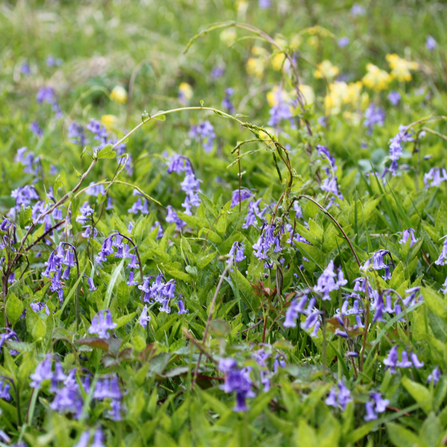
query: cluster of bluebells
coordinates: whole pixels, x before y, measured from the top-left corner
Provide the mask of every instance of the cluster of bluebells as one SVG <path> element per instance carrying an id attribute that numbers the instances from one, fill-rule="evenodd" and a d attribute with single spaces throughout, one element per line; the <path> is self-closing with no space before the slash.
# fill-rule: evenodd
<path id="1" fill-rule="evenodd" d="M 63 117 L 62 112 L 59 105 L 56 93 L 52 87 L 45 86 L 40 88 L 36 96 L 36 102 L 40 104 L 47 103 L 51 105 L 53 110 L 56 115 L 57 120 Z"/>
<path id="2" fill-rule="evenodd" d="M 139 213 L 146 215 L 149 214 L 148 204 L 148 200 L 146 199 L 142 200 L 141 196 L 143 195 L 138 191 L 139 190 L 134 189 L 133 194 L 133 196 L 138 196 L 137 200 L 136 201 L 128 211 L 130 213 L 135 215 Z"/>
<path id="3" fill-rule="evenodd" d="M 237 241 L 235 242 L 234 242 L 228 254 L 229 258 L 227 261 L 227 265 L 231 265 L 231 271 L 233 271 L 233 266 L 235 266 L 235 263 L 243 262 L 242 261 L 247 258 L 244 254 L 244 250 L 245 248 L 243 243 Z"/>
<path id="4" fill-rule="evenodd" d="M 381 397 L 380 393 L 373 392 L 369 394 L 369 401 L 365 405 L 366 414 L 364 420 L 367 422 L 378 419 L 378 414 L 385 412 L 387 407 L 389 404 L 389 400 Z"/>
<path id="5" fill-rule="evenodd" d="M 142 284 L 137 287 L 144 292 L 144 301 L 150 305 L 157 303 L 161 304 L 159 311 L 167 313 L 171 312 L 170 304 L 175 298 L 176 283 L 174 279 L 165 282 L 163 275 L 156 275 L 155 282 L 154 280 L 151 285 L 150 281 L 151 277 L 145 278 Z M 183 301 L 180 299 L 178 300 L 179 312 L 177 313 L 182 314 L 188 312 L 184 307 Z"/>
<path id="6" fill-rule="evenodd" d="M 266 224 L 262 230 L 260 235 L 257 241 L 253 246 L 253 252 L 256 257 L 260 260 L 265 260 L 265 268 L 271 268 L 271 264 L 269 263 L 271 250 L 273 247 L 273 253 L 279 253 L 283 250 L 280 245 L 280 239 L 282 227 L 278 227 L 273 224 Z"/>
<path id="7" fill-rule="evenodd" d="M 309 301 L 308 295 L 309 290 L 306 290 L 302 296 L 298 300 L 298 298 L 293 299 L 286 313 L 284 327 L 291 328 L 296 327 L 296 320 L 300 314 L 306 317 L 304 322 L 300 324 L 301 328 L 307 331 L 313 328 L 312 332 L 310 334 L 311 337 L 318 338 L 317 334 L 321 324 L 321 312 L 315 307 L 316 299 L 312 297 Z"/>
<path id="8" fill-rule="evenodd" d="M 81 434 L 78 443 L 73 447 L 106 447 L 104 434 L 101 428 L 98 428 L 93 431 L 91 430 L 87 430 Z M 93 443 L 91 444 L 89 443 L 93 437 Z"/>
<path id="9" fill-rule="evenodd" d="M 59 300 L 62 304 L 63 298 L 63 286 L 62 281 L 69 279 L 71 268 L 77 266 L 74 247 L 69 244 L 64 243 L 60 243 L 58 247 L 50 253 L 48 260 L 45 264 L 46 268 L 42 274 L 42 276 L 47 278 L 51 281 L 50 290 L 53 292 L 58 292 Z"/>
<path id="10" fill-rule="evenodd" d="M 408 358 L 409 356 L 408 352 L 404 349 L 401 353 L 401 361 L 399 361 L 399 357 L 398 346 L 394 345 L 390 350 L 387 357 L 382 361 L 385 366 L 385 370 L 389 369 L 391 374 L 396 374 L 396 368 L 410 368 L 414 367 L 418 369 L 423 367 L 424 363 L 419 360 L 415 352 L 410 352 L 410 359 Z"/>
<path id="11" fill-rule="evenodd" d="M 325 400 L 326 405 L 341 409 L 342 412 L 344 412 L 348 403 L 352 402 L 352 396 L 350 391 L 342 381 L 339 381 L 337 385 L 331 388 L 328 396 Z"/>
<path id="12" fill-rule="evenodd" d="M 200 192 L 200 181 L 196 178 L 191 161 L 186 156 L 175 154 L 169 159 L 169 165 L 167 171 L 169 174 L 174 173 L 180 174 L 181 172 L 185 172 L 185 178 L 181 184 L 181 188 L 186 194 L 185 201 L 181 204 L 185 209 L 185 214 L 192 215 L 191 208 L 192 206 L 197 207 L 200 205 L 201 201 L 198 193 Z"/>
<path id="13" fill-rule="evenodd" d="M 88 329 L 88 333 L 98 335 L 99 338 L 105 339 L 110 338 L 109 331 L 113 331 L 117 326 L 113 321 L 111 313 L 109 309 L 103 309 L 98 312 L 93 318 L 90 326 Z"/>
<path id="14" fill-rule="evenodd" d="M 390 266 L 395 266 L 392 260 L 390 251 L 381 249 L 374 253 L 372 257 L 367 260 L 361 267 L 361 270 L 366 271 L 371 267 L 376 271 L 385 269 L 385 271 L 382 277 L 385 281 L 391 279 Z M 384 259 L 387 254 L 391 260 L 387 263 L 385 263 Z"/>
<path id="15" fill-rule="evenodd" d="M 364 121 L 363 125 L 367 128 L 366 135 L 371 135 L 373 131 L 374 126 L 383 127 L 385 118 L 385 113 L 384 109 L 379 106 L 372 103 L 366 110 L 364 114 Z"/>
<path id="16" fill-rule="evenodd" d="M 35 156 L 34 152 L 30 151 L 27 147 L 23 147 L 18 149 L 14 161 L 17 163 L 21 163 L 24 167 L 24 173 L 31 174 L 37 176 L 42 169 L 41 160 L 40 156 Z"/>
<path id="17" fill-rule="evenodd" d="M 333 291 L 338 290 L 343 286 L 347 284 L 347 281 L 344 277 L 343 272 L 340 267 L 337 273 L 334 270 L 334 264 L 332 259 L 327 267 L 322 273 L 318 279 L 317 284 L 314 288 L 314 291 L 322 295 L 322 300 L 331 300 L 329 293 Z"/>
<path id="18" fill-rule="evenodd" d="M 331 192 L 335 197 L 337 197 L 343 201 L 343 196 L 339 189 L 338 184 L 338 180 L 335 174 L 337 167 L 335 162 L 335 158 L 331 155 L 327 147 L 320 145 L 316 146 L 319 155 L 324 157 L 329 163 L 330 167 L 324 167 L 327 177 L 323 181 L 320 187 L 323 191 Z M 330 200 L 329 206 L 331 206 L 334 200 Z"/>
<path id="19" fill-rule="evenodd" d="M 387 97 L 391 104 L 395 106 L 398 105 L 401 99 L 401 96 L 399 92 L 395 91 L 391 91 Z"/>
<path id="20" fill-rule="evenodd" d="M 236 405 L 233 409 L 233 411 L 240 412 L 244 412 L 248 410 L 246 403 L 246 398 L 255 397 L 255 394 L 253 390 L 253 383 L 250 376 L 251 368 L 247 367 L 240 369 L 237 365 L 236 359 L 228 358 L 221 358 L 219 362 L 219 370 L 224 373 L 224 384 L 220 388 L 226 393 L 236 393 Z"/>
<path id="21" fill-rule="evenodd" d="M 197 125 L 193 125 L 189 132 L 189 136 L 202 144 L 204 150 L 207 153 L 211 152 L 213 148 L 216 135 L 213 127 L 209 121 L 205 121 Z"/>
<path id="22" fill-rule="evenodd" d="M 398 167 L 398 161 L 402 155 L 403 149 L 403 143 L 413 141 L 412 133 L 409 131 L 407 131 L 407 126 L 400 125 L 399 130 L 396 136 L 389 140 L 389 145 L 390 153 L 389 157 L 392 162 L 389 169 L 392 174 L 396 175 Z"/>
<path id="23" fill-rule="evenodd" d="M 17 335 L 12 329 L 8 328 L 2 328 L 6 331 L 5 332 L 0 334 L 0 355 L 2 352 L 2 348 L 5 342 L 8 341 L 19 341 Z M 19 354 L 19 351 L 15 350 L 16 349 L 12 349 L 9 351 L 10 355 L 14 355 L 14 356 Z"/>
<path id="24" fill-rule="evenodd" d="M 433 166 L 428 173 L 424 174 L 424 184 L 426 189 L 429 189 L 431 187 L 437 187 L 441 186 L 442 182 L 446 181 L 447 179 L 447 172 L 445 168 L 434 167 Z"/>
<path id="25" fill-rule="evenodd" d="M 418 242 L 419 239 L 415 237 L 415 232 L 413 228 L 409 228 L 409 229 L 404 230 L 402 234 L 402 238 L 399 241 L 399 243 L 405 245 L 407 242 L 409 238 L 410 240 L 410 247 L 411 247 Z"/>
<path id="26" fill-rule="evenodd" d="M 25 185 L 20 187 L 19 187 L 11 192 L 11 196 L 16 200 L 16 205 L 10 209 L 7 215 L 9 217 L 12 219 L 15 219 L 22 206 L 26 207 L 30 206 L 33 200 L 38 200 L 39 196 L 35 189 L 33 185 Z"/>
<path id="27" fill-rule="evenodd" d="M 94 210 L 90 205 L 89 202 L 85 202 L 79 209 L 80 214 L 76 217 L 76 221 L 82 225 L 84 229 L 82 236 L 86 238 L 96 238 L 98 233 L 97 229 L 92 226 Z"/>
<path id="28" fill-rule="evenodd" d="M 45 383 L 49 383 L 49 392 L 54 394 L 54 398 L 50 406 L 51 409 L 59 413 L 72 415 L 75 420 L 81 417 L 84 401 L 82 397 L 81 386 L 84 393 L 89 393 L 91 390 L 91 380 L 90 375 L 86 375 L 81 378 L 81 385 L 76 381 L 77 369 L 73 368 L 68 374 L 64 373 L 61 362 L 56 358 L 53 363 L 53 356 L 47 355 L 45 359 L 37 365 L 35 370 L 30 376 L 31 380 L 30 387 L 36 389 L 40 389 L 45 386 Z M 122 400 L 123 396 L 116 376 L 110 376 L 98 380 L 93 391 L 93 399 L 100 401 L 110 400 L 110 410 L 107 411 L 106 416 L 113 421 L 118 421 L 122 420 L 123 407 Z"/>

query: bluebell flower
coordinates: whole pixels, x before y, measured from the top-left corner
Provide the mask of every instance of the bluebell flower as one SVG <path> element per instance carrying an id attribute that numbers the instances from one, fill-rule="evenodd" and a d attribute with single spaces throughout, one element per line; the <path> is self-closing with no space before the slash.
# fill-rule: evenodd
<path id="1" fill-rule="evenodd" d="M 341 287 L 347 284 L 347 281 L 344 279 L 343 272 L 340 270 L 338 274 L 334 271 L 334 264 L 332 259 L 327 267 L 322 273 L 319 278 L 317 282 L 317 286 L 313 287 L 315 291 L 323 294 L 322 300 L 330 300 L 329 292 L 337 290 Z"/>
<path id="2" fill-rule="evenodd" d="M 382 127 L 384 123 L 385 118 L 385 114 L 384 110 L 380 107 L 372 103 L 366 110 L 364 114 L 365 119 L 363 124 L 367 129 L 367 135 L 371 135 L 373 130 L 374 126 L 378 126 Z"/>
<path id="3" fill-rule="evenodd" d="M 29 64 L 25 62 L 25 63 L 22 64 L 20 68 L 21 69 L 21 73 L 27 76 L 31 74 L 31 72 Z"/>
<path id="4" fill-rule="evenodd" d="M 93 443 L 89 446 L 92 447 L 106 447 L 104 434 L 100 427 L 95 432 L 93 436 Z"/>
<path id="5" fill-rule="evenodd" d="M 268 207 L 266 207 L 260 212 L 259 205 L 262 199 L 259 199 L 256 201 L 253 200 L 249 202 L 248 209 L 245 219 L 244 223 L 242 226 L 243 229 L 247 229 L 251 226 L 256 227 L 257 217 L 263 219 Z M 238 195 L 236 199 L 238 201 Z M 233 194 L 234 197 L 234 191 Z"/>
<path id="6" fill-rule="evenodd" d="M 44 103 L 53 104 L 56 102 L 56 96 L 53 88 L 49 87 L 43 87 L 41 88 L 40 88 L 36 96 L 36 102 L 40 103 Z"/>
<path id="7" fill-rule="evenodd" d="M 29 127 L 30 130 L 38 137 L 42 137 L 43 135 L 43 131 L 36 121 L 33 121 Z"/>
<path id="8" fill-rule="evenodd" d="M 178 313 L 179 315 L 184 314 L 189 312 L 189 310 L 185 308 L 183 301 L 180 299 L 179 298 L 178 303 L 179 310 Z"/>
<path id="9" fill-rule="evenodd" d="M 183 229 L 186 225 L 186 223 L 179 218 L 178 217 L 176 211 L 169 204 L 167 208 L 168 212 L 166 219 L 166 222 L 171 223 L 175 223 L 176 225 L 176 229 L 179 231 Z"/>
<path id="10" fill-rule="evenodd" d="M 113 322 L 111 313 L 109 309 L 104 309 L 106 310 L 101 310 L 93 317 L 91 325 L 88 329 L 89 334 L 97 334 L 101 338 L 110 338 L 108 331 L 115 329 L 117 325 Z"/>
<path id="11" fill-rule="evenodd" d="M 46 65 L 49 67 L 58 66 L 62 65 L 63 61 L 59 57 L 57 60 L 54 56 L 50 55 L 46 58 Z"/>
<path id="12" fill-rule="evenodd" d="M 178 173 L 184 172 L 187 174 L 194 174 L 192 164 L 187 156 L 177 154 L 173 154 L 169 159 L 169 165 L 167 171 L 169 174 L 174 173 Z"/>
<path id="13" fill-rule="evenodd" d="M 226 261 L 228 265 L 232 265 L 231 270 L 232 271 L 233 271 L 233 267 L 237 261 L 237 263 L 244 261 L 243 260 L 247 258 L 244 255 L 244 250 L 245 248 L 243 243 L 235 241 L 233 244 L 228 255 L 231 257 Z"/>
<path id="14" fill-rule="evenodd" d="M 77 144 L 78 144 L 82 147 L 85 146 L 86 142 L 86 138 L 84 133 L 83 126 L 75 122 L 73 122 L 68 128 L 68 137 L 70 138 L 70 142 Z"/>
<path id="15" fill-rule="evenodd" d="M 412 137 L 411 132 L 407 131 L 406 132 L 407 126 L 400 125 L 398 134 L 389 141 L 389 145 L 390 153 L 389 158 L 393 161 L 389 169 L 394 176 L 397 172 L 398 165 L 397 162 L 402 154 L 403 149 L 402 145 L 403 143 L 413 141 Z"/>
<path id="16" fill-rule="evenodd" d="M 52 359 L 51 355 L 47 355 L 45 359 L 36 366 L 35 372 L 30 375 L 32 382 L 30 383 L 30 387 L 40 389 L 43 381 L 47 380 L 51 380 L 53 378 L 52 365 Z"/>
<path id="17" fill-rule="evenodd" d="M 242 202 L 247 199 L 253 197 L 253 193 L 249 190 L 250 189 L 244 188 L 239 189 L 241 190 L 237 189 L 232 192 L 231 206 L 232 208 L 236 206 L 241 202 Z M 262 199 L 259 199 L 258 203 Z"/>
<path id="18" fill-rule="evenodd" d="M 441 377 L 442 373 L 441 369 L 437 366 L 433 369 L 433 370 L 431 374 L 427 377 L 427 383 L 433 383 L 434 386 L 436 386 L 438 382 Z"/>
<path id="19" fill-rule="evenodd" d="M 278 253 L 282 251 L 280 244 L 280 240 L 279 236 L 274 234 L 275 230 L 275 225 L 267 225 L 262 232 L 256 243 L 252 246 L 254 255 L 259 259 L 269 260 L 268 251 L 273 248 L 274 253 Z"/>
<path id="20" fill-rule="evenodd" d="M 163 238 L 164 234 L 164 230 L 159 221 L 155 221 L 151 228 L 151 232 L 156 228 L 158 228 L 158 233 L 156 238 L 157 240 Z"/>
<path id="21" fill-rule="evenodd" d="M 78 441 L 74 446 L 75 447 L 88 447 L 90 442 L 91 435 L 91 431 L 89 430 L 87 430 L 82 433 Z"/>
<path id="22" fill-rule="evenodd" d="M 443 265 L 447 264 L 447 236 L 444 240 L 443 247 L 440 255 L 436 261 L 435 262 L 436 265 Z"/>
<path id="23" fill-rule="evenodd" d="M 356 3 L 351 7 L 350 14 L 355 17 L 356 16 L 362 16 L 366 14 L 366 11 L 364 7 Z"/>
<path id="24" fill-rule="evenodd" d="M 147 305 L 145 305 L 138 320 L 138 322 L 144 329 L 147 325 L 147 324 L 151 319 L 151 318 L 148 314 L 148 309 Z"/>
<path id="25" fill-rule="evenodd" d="M 258 4 L 261 9 L 267 9 L 271 7 L 271 0 L 258 0 Z"/>
<path id="26" fill-rule="evenodd" d="M 225 69 L 221 67 L 217 66 L 215 66 L 212 71 L 211 74 L 211 75 L 213 79 L 217 79 L 221 77 L 222 77 L 225 72 Z"/>
<path id="27" fill-rule="evenodd" d="M 334 387 L 331 389 L 329 394 L 325 401 L 326 405 L 341 409 L 342 412 L 344 412 L 348 403 L 353 400 L 350 391 L 342 381 L 339 381 L 336 387 Z"/>
<path id="28" fill-rule="evenodd" d="M 366 414 L 363 420 L 368 421 L 376 420 L 378 417 L 378 413 L 382 413 L 386 411 L 386 409 L 389 404 L 389 400 L 383 399 L 379 393 L 372 392 L 374 393 L 370 393 L 370 399 L 365 405 Z"/>
<path id="29" fill-rule="evenodd" d="M 169 313 L 171 312 L 171 308 L 169 306 L 169 301 L 171 301 L 167 298 L 164 298 L 161 307 L 159 307 L 159 311 L 162 312 Z"/>
<path id="30" fill-rule="evenodd" d="M 233 104 L 231 99 L 234 94 L 234 89 L 232 88 L 227 88 L 225 91 L 225 97 L 223 101 L 222 102 L 222 106 L 229 114 L 233 114 L 235 113 L 235 109 L 234 104 Z"/>
<path id="31" fill-rule="evenodd" d="M 345 48 L 348 44 L 349 46 L 350 41 L 349 37 L 345 36 L 338 39 L 337 43 L 340 48 Z"/>
<path id="32" fill-rule="evenodd" d="M 399 92 L 395 91 L 391 91 L 387 97 L 391 104 L 395 106 L 400 102 L 401 98 L 401 96 Z"/>
<path id="33" fill-rule="evenodd" d="M 432 51 L 436 48 L 437 44 L 436 40 L 430 35 L 427 36 L 426 44 L 425 44 L 427 49 L 430 51 Z"/>
<path id="34" fill-rule="evenodd" d="M 388 354 L 387 358 L 383 360 L 383 364 L 386 366 L 385 370 L 390 369 L 390 373 L 395 375 L 398 359 L 398 349 L 397 345 L 396 345 L 391 348 L 391 349 Z"/>
<path id="35" fill-rule="evenodd" d="M 197 125 L 193 125 L 189 133 L 189 136 L 196 139 L 196 141 L 201 143 L 206 153 L 210 153 L 213 148 L 214 144 L 214 140 L 216 137 L 214 130 L 214 128 L 209 121 L 205 121 Z"/>
<path id="36" fill-rule="evenodd" d="M 66 414 L 67 413 L 72 414 L 75 419 L 79 419 L 82 413 L 84 403 L 82 398 L 78 389 L 74 389 L 70 387 L 65 386 L 57 391 L 55 397 L 53 401 L 50 405 L 50 408 L 62 414 Z"/>
<path id="37" fill-rule="evenodd" d="M 0 379 L 0 398 L 8 401 L 11 400 L 10 390 L 11 386 L 10 383 L 3 379 Z"/>
<path id="38" fill-rule="evenodd" d="M 429 190 L 429 187 L 437 187 L 441 186 L 442 182 L 446 181 L 447 179 L 447 173 L 446 169 L 437 167 L 433 167 L 435 168 L 430 169 L 430 171 L 424 175 L 424 180 L 425 188 Z M 431 180 L 431 184 L 430 185 L 429 180 Z"/>
<path id="39" fill-rule="evenodd" d="M 411 247 L 419 240 L 415 237 L 414 230 L 415 229 L 410 228 L 403 231 L 401 240 L 399 240 L 399 243 L 402 244 L 406 244 L 406 243 L 409 237 L 410 239 L 410 247 Z"/>
<path id="40" fill-rule="evenodd" d="M 293 120 L 293 108 L 289 102 L 285 100 L 283 96 L 282 89 L 279 88 L 275 94 L 274 99 L 273 105 L 269 111 L 270 117 L 268 125 L 273 127 L 278 128 L 280 124 L 283 120 L 289 121 L 292 126 L 294 125 Z"/>

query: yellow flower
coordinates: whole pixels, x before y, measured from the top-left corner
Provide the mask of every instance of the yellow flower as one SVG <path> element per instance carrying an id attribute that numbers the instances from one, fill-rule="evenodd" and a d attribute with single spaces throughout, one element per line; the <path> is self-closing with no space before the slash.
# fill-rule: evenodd
<path id="1" fill-rule="evenodd" d="M 231 46 L 235 41 L 237 37 L 236 29 L 232 28 L 227 28 L 220 33 L 220 40 L 228 46 Z"/>
<path id="2" fill-rule="evenodd" d="M 304 98 L 304 102 L 306 105 L 310 105 L 314 103 L 315 101 L 315 95 L 313 90 L 312 87 L 308 86 L 309 85 L 300 84 L 299 88 L 303 98 Z M 296 90 L 294 90 L 289 94 L 294 98 L 296 97 Z"/>
<path id="3" fill-rule="evenodd" d="M 127 92 L 124 87 L 123 87 L 119 85 L 114 87 L 110 95 L 110 99 L 115 102 L 119 104 L 123 104 L 127 103 Z"/>
<path id="4" fill-rule="evenodd" d="M 346 95 L 343 99 L 343 103 L 348 103 L 355 107 L 356 105 L 357 107 L 360 97 L 360 93 L 363 85 L 361 81 L 356 81 L 358 82 L 352 82 L 347 85 Z"/>
<path id="5" fill-rule="evenodd" d="M 279 53 L 272 58 L 272 64 L 273 68 L 277 71 L 283 70 L 286 64 L 285 65 L 286 60 L 286 56 L 282 53 Z"/>
<path id="6" fill-rule="evenodd" d="M 314 73 L 315 78 L 325 78 L 329 80 L 330 80 L 336 76 L 339 72 L 339 68 L 333 65 L 332 64 L 329 60 L 324 60 L 323 62 L 317 65 L 317 69 Z"/>
<path id="7" fill-rule="evenodd" d="M 327 112 L 332 114 L 336 114 L 340 113 L 342 105 L 346 104 L 351 108 L 355 110 L 360 106 L 361 96 L 362 82 L 358 81 L 347 84 L 344 82 L 339 82 L 337 81 L 329 85 L 329 92 L 324 101 Z"/>
<path id="8" fill-rule="evenodd" d="M 241 19 L 245 19 L 246 12 L 248 8 L 249 5 L 247 0 L 237 0 L 235 3 L 237 11 L 238 17 Z"/>
<path id="9" fill-rule="evenodd" d="M 254 46 L 252 49 L 253 56 L 247 60 L 247 65 L 246 69 L 248 74 L 253 75 L 261 78 L 265 68 L 266 63 L 269 53 L 262 47 Z"/>
<path id="10" fill-rule="evenodd" d="M 181 103 L 186 104 L 187 104 L 192 97 L 193 95 L 193 91 L 192 86 L 185 82 L 182 82 L 179 86 L 179 99 Z"/>
<path id="11" fill-rule="evenodd" d="M 367 68 L 367 73 L 362 80 L 365 85 L 370 88 L 376 91 L 380 91 L 387 88 L 392 79 L 391 75 L 385 71 L 374 65 L 369 63 L 366 68 Z"/>
<path id="12" fill-rule="evenodd" d="M 115 125 L 117 122 L 117 117 L 113 115 L 103 115 L 101 118 L 101 123 L 105 126 L 107 130 L 111 130 Z"/>
<path id="13" fill-rule="evenodd" d="M 388 54 L 386 57 L 392 71 L 392 76 L 396 78 L 400 81 L 410 81 L 412 78 L 410 70 L 417 70 L 419 67 L 418 63 L 409 61 L 403 58 L 401 58 L 396 54 Z"/>

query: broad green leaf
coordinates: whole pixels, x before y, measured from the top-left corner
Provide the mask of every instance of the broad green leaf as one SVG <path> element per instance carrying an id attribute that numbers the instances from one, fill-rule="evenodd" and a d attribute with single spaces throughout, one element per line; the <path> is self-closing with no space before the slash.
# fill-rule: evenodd
<path id="1" fill-rule="evenodd" d="M 23 302 L 12 293 L 10 293 L 6 302 L 6 315 L 8 319 L 12 324 L 14 326 L 20 318 L 22 314 L 24 307 Z"/>
<path id="2" fill-rule="evenodd" d="M 394 446 L 399 447 L 415 447 L 419 446 L 419 439 L 414 433 L 398 424 L 390 422 L 386 424 L 387 431 L 390 439 Z"/>
<path id="3" fill-rule="evenodd" d="M 423 410 L 426 414 L 429 414 L 432 408 L 432 396 L 429 390 L 424 386 L 411 380 L 406 376 L 402 378 L 402 384 L 404 387 L 417 403 L 420 403 Z"/>
<path id="4" fill-rule="evenodd" d="M 428 308 L 445 322 L 447 323 L 447 305 L 445 301 L 434 290 L 427 286 L 420 288 L 425 302 Z"/>

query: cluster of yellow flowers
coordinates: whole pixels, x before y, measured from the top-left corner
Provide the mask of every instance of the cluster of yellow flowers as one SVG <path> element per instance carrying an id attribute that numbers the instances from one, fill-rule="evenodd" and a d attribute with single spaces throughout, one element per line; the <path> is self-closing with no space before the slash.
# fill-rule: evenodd
<path id="1" fill-rule="evenodd" d="M 193 95 L 193 90 L 190 84 L 186 83 L 187 82 L 182 82 L 179 86 L 179 92 L 178 96 L 179 100 L 183 105 L 187 105 L 192 97 Z"/>
<path id="2" fill-rule="evenodd" d="M 279 101 L 292 104 L 292 100 L 296 98 L 296 92 L 297 91 L 293 90 L 289 92 L 276 86 L 267 94 L 267 101 L 270 107 L 277 105 Z M 306 104 L 309 105 L 313 104 L 315 101 L 315 95 L 313 90 L 311 86 L 300 84 L 300 91 L 303 97 Z M 291 106 L 291 111 L 293 111 L 293 106 Z"/>
<path id="3" fill-rule="evenodd" d="M 387 88 L 392 79 L 391 75 L 385 71 L 381 69 L 375 65 L 368 63 L 366 69 L 367 67 L 367 74 L 363 77 L 362 82 L 363 80 L 364 85 L 376 91 L 380 91 Z"/>
<path id="4" fill-rule="evenodd" d="M 362 83 L 360 81 L 348 83 L 336 81 L 329 85 L 329 91 L 324 100 L 324 102 L 327 113 L 336 114 L 340 113 L 342 105 L 348 105 L 351 109 L 357 110 L 361 107 L 365 106 L 368 102 L 368 94 L 365 92 L 361 93 L 362 87 Z"/>
<path id="5" fill-rule="evenodd" d="M 399 80 L 404 82 L 411 81 L 412 77 L 410 71 L 411 70 L 416 70 L 420 67 L 417 62 L 412 62 L 400 57 L 396 54 L 388 54 L 386 57 L 392 71 L 391 75 Z"/>
<path id="6" fill-rule="evenodd" d="M 248 60 L 246 69 L 248 74 L 253 75 L 257 77 L 262 77 L 265 68 L 269 57 L 268 51 L 262 47 L 254 46 L 252 49 L 252 56 Z"/>
<path id="7" fill-rule="evenodd" d="M 317 69 L 314 73 L 315 78 L 319 79 L 324 78 L 328 80 L 332 80 L 339 72 L 339 68 L 338 67 L 333 65 L 329 60 L 324 60 L 324 61 L 317 65 Z"/>

